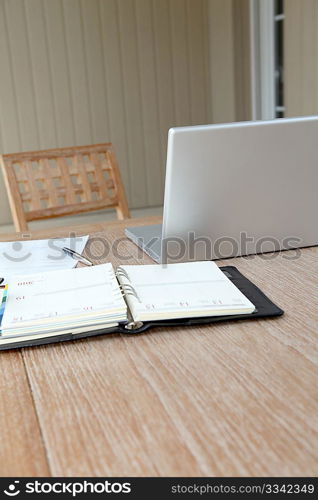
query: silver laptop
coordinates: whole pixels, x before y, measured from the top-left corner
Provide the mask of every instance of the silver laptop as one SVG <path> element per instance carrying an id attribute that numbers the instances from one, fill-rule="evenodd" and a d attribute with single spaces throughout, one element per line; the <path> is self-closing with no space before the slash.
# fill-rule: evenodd
<path id="1" fill-rule="evenodd" d="M 163 225 L 132 227 L 126 229 L 126 235 L 139 246 L 157 262 L 169 262 L 223 258 L 309 246 L 318 244 L 318 116 L 300 118 L 175 128 L 169 129 L 164 206 Z"/>

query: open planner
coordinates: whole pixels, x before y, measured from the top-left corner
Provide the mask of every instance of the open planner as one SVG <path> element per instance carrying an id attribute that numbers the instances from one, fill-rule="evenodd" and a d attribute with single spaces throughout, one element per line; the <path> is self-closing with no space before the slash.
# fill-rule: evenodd
<path id="1" fill-rule="evenodd" d="M 253 318 L 280 315 L 284 312 L 274 304 L 253 284 L 248 280 L 235 268 L 230 266 L 219 268 L 213 261 L 196 262 L 162 265 L 123 265 L 114 270 L 110 263 L 93 266 L 16 276 L 10 278 L 6 287 L 0 295 L 2 304 L 0 316 L 1 324 L 0 349 L 4 349 L 86 337 L 95 335 L 118 332 L 123 333 L 139 333 L 155 326 L 196 324 L 231 319 Z"/>

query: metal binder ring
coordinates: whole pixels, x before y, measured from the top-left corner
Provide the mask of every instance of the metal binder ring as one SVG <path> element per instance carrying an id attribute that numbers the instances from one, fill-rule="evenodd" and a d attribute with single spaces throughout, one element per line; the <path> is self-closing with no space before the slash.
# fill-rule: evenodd
<path id="1" fill-rule="evenodd" d="M 126 278 L 129 282 L 129 277 L 126 271 L 120 267 L 119 266 L 116 272 L 117 277 L 118 276 L 122 276 Z"/>
<path id="2" fill-rule="evenodd" d="M 141 302 L 137 294 L 135 289 L 129 284 L 120 284 L 119 287 L 122 291 L 124 296 L 125 295 L 129 295 L 133 296 L 140 302 Z"/>

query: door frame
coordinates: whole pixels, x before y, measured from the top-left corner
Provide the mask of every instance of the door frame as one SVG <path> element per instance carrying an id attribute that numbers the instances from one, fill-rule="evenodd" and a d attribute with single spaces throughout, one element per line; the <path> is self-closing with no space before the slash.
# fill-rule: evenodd
<path id="1" fill-rule="evenodd" d="M 249 8 L 250 10 L 250 42 L 251 52 L 250 56 L 251 64 L 251 86 L 252 120 L 267 120 L 276 118 L 275 107 L 275 45 L 274 22 L 274 0 L 250 0 Z"/>

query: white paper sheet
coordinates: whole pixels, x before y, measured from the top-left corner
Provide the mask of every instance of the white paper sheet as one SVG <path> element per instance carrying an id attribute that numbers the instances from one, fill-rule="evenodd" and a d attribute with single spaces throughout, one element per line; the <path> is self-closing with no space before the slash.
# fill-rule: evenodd
<path id="1" fill-rule="evenodd" d="M 79 237 L 57 238 L 46 240 L 27 240 L 11 242 L 0 242 L 0 277 L 3 277 L 7 281 L 11 276 L 24 274 L 28 274 L 47 271 L 55 271 L 65 269 L 71 269 L 75 267 L 78 261 L 65 254 L 61 249 L 67 247 L 81 254 L 83 251 L 88 240 L 89 235 Z"/>
<path id="2" fill-rule="evenodd" d="M 198 317 L 227 314 L 249 314 L 256 308 L 219 268 L 214 262 L 208 261 L 196 262 L 169 264 L 165 266 L 159 265 L 147 265 L 143 266 L 131 265 L 118 267 L 120 283 L 125 286 L 130 285 L 135 290 L 136 296 L 129 294 L 127 299 L 135 321 L 140 321 L 181 317 Z M 119 271 L 123 270 L 126 277 Z"/>
<path id="3" fill-rule="evenodd" d="M 42 333 L 48 330 L 60 330 L 83 327 L 93 325 L 101 325 L 126 320 L 126 304 L 122 296 L 111 263 L 101 265 L 70 270 L 62 270 L 51 273 L 40 273 L 17 276 L 9 280 L 9 292 L 1 325 L 2 335 Z"/>

